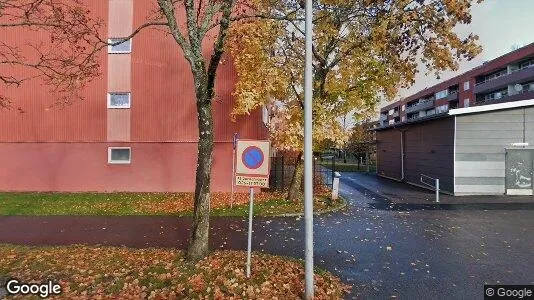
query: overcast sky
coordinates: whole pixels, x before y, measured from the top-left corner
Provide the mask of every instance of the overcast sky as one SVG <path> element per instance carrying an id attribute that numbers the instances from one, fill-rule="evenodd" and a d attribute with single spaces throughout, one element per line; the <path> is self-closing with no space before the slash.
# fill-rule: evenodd
<path id="1" fill-rule="evenodd" d="M 475 4 L 472 10 L 473 19 L 471 24 L 460 27 L 456 30 L 461 34 L 472 32 L 480 37 L 479 41 L 483 48 L 483 52 L 476 58 L 469 62 L 460 62 L 460 70 L 453 72 L 447 72 L 442 75 L 438 81 L 433 75 L 425 76 L 423 70 L 418 74 L 414 86 L 406 91 L 401 91 L 400 97 L 408 96 L 425 88 L 433 85 L 441 81 L 448 79 L 480 65 L 485 61 L 493 59 L 509 52 L 514 45 L 526 45 L 534 42 L 534 0 L 486 0 L 480 4 Z"/>

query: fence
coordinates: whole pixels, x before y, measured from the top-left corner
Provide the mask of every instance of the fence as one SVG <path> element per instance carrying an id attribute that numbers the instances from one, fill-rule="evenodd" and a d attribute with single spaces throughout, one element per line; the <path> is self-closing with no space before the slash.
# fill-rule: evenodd
<path id="1" fill-rule="evenodd" d="M 334 172 L 376 172 L 376 165 L 372 155 L 363 155 L 346 158 L 333 154 L 319 155 L 314 158 L 314 182 L 317 186 L 323 184 L 331 187 L 333 182 Z M 296 157 L 287 157 L 281 156 L 271 158 L 270 185 L 270 189 L 280 191 L 286 190 L 290 185 L 295 169 Z"/>

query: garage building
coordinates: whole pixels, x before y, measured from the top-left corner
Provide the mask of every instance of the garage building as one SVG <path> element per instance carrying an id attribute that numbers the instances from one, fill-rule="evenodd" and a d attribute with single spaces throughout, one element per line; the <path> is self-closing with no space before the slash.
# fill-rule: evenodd
<path id="1" fill-rule="evenodd" d="M 456 109 L 429 117 L 383 127 L 376 128 L 377 150 L 377 175 L 417 185 L 425 186 L 421 182 L 421 176 L 427 184 L 431 178 L 439 179 L 441 191 L 460 196 L 467 195 L 532 195 L 533 191 L 534 125 L 534 99 Z"/>

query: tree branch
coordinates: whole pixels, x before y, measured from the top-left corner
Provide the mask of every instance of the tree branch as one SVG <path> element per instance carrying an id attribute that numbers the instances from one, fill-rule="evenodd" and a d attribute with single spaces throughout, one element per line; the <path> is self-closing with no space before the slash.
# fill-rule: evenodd
<path id="1" fill-rule="evenodd" d="M 234 0 L 224 0 L 223 5 L 221 9 L 222 14 L 219 24 L 220 22 L 219 32 L 216 41 L 214 45 L 214 51 L 211 57 L 208 68 L 207 72 L 208 78 L 208 95 L 211 95 L 210 100 L 213 96 L 214 92 L 214 85 L 216 76 L 216 72 L 221 59 L 224 52 L 224 43 L 226 39 L 228 32 L 230 24 L 230 19 L 233 7 L 235 3 Z"/>
<path id="2" fill-rule="evenodd" d="M 167 20 L 167 25 L 169 29 L 171 34 L 175 40 L 182 49 L 185 57 L 188 61 L 192 62 L 192 56 L 191 49 L 190 45 L 183 35 L 180 30 L 175 16 L 174 5 L 172 1 L 168 0 L 157 0 L 161 10 L 163 14 Z"/>

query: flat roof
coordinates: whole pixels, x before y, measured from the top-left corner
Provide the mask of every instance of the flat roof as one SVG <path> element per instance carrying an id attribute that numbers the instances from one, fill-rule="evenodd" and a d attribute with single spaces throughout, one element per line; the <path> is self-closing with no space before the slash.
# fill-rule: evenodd
<path id="1" fill-rule="evenodd" d="M 384 126 L 375 127 L 373 130 L 378 131 L 384 130 L 388 129 L 401 127 L 414 124 L 423 123 L 428 121 L 450 117 L 448 113 L 438 113 L 432 115 L 418 118 L 414 120 L 409 120 L 392 124 L 388 124 Z"/>
<path id="2" fill-rule="evenodd" d="M 523 107 L 534 106 L 534 98 L 529 100 L 525 100 L 493 104 L 477 106 L 449 110 L 448 114 L 452 116 L 458 115 L 487 112 L 501 110 L 517 108 Z"/>

